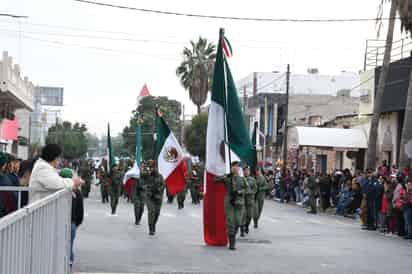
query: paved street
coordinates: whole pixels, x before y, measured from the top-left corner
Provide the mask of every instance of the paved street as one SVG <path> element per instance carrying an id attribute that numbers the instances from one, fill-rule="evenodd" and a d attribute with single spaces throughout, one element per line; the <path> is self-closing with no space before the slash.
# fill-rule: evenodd
<path id="1" fill-rule="evenodd" d="M 307 215 L 303 209 L 293 206 L 284 205 L 270 201 L 266 201 L 261 227 L 254 231 L 244 240 L 240 240 L 237 251 L 233 252 L 223 248 L 205 246 L 202 239 L 202 228 L 201 207 L 186 203 L 186 208 L 182 211 L 177 210 L 177 205 L 164 204 L 155 237 L 148 237 L 147 218 L 144 214 L 144 225 L 136 227 L 133 223 L 132 205 L 122 201 L 119 208 L 118 216 L 109 216 L 109 205 L 102 205 L 98 199 L 99 195 L 95 192 L 85 205 L 86 211 L 85 221 L 78 232 L 76 247 L 76 260 L 74 271 L 84 273 L 205 273 L 329 273 L 398 273 L 412 273 L 412 243 L 393 237 L 383 236 L 378 233 L 361 231 L 356 221 L 328 215 Z"/>

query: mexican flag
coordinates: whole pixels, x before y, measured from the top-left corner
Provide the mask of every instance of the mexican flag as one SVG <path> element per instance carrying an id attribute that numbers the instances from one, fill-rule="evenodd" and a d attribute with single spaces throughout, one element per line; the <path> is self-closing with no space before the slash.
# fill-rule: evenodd
<path id="1" fill-rule="evenodd" d="M 124 176 L 123 180 L 123 184 L 126 184 L 126 188 L 130 188 L 130 184 L 132 184 L 132 178 L 139 178 L 140 176 L 140 168 L 142 157 L 141 133 L 141 125 L 139 121 L 136 125 L 135 136 L 136 147 L 135 158 L 135 162 L 132 168 L 128 170 Z"/>
<path id="2" fill-rule="evenodd" d="M 107 152 L 108 172 L 110 175 L 112 167 L 115 165 L 115 161 L 112 149 L 111 137 L 110 132 L 110 124 L 108 124 L 107 142 Z"/>
<path id="3" fill-rule="evenodd" d="M 254 156 L 254 149 L 251 143 L 249 132 L 245 124 L 242 111 L 234 81 L 226 58 L 231 55 L 231 47 L 228 43 L 223 34 L 221 29 L 214 70 L 214 74 L 212 90 L 211 103 L 209 110 L 207 133 L 206 156 L 206 179 L 203 211 L 204 231 L 204 239 L 207 245 L 222 246 L 227 244 L 226 223 L 225 219 L 224 204 L 225 189 L 223 184 L 215 184 L 215 176 L 221 176 L 230 172 L 230 161 L 240 160 L 245 163 L 253 166 Z"/>
<path id="4" fill-rule="evenodd" d="M 159 172 L 163 177 L 167 186 L 169 193 L 173 195 L 184 190 L 186 174 L 186 164 L 183 155 L 183 151 L 174 135 L 171 131 L 163 118 L 161 113 L 157 112 L 156 115 L 156 129 L 155 150 L 154 148 L 156 162 Z"/>

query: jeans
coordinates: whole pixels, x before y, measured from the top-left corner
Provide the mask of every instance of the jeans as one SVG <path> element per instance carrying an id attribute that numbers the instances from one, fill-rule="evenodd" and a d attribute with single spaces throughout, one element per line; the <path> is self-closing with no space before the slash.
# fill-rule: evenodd
<path id="1" fill-rule="evenodd" d="M 409 208 L 405 208 L 404 213 L 405 224 L 406 232 L 406 236 L 408 236 L 408 238 L 412 239 L 412 207 L 407 207 Z"/>
<path id="2" fill-rule="evenodd" d="M 296 202 L 301 202 L 302 198 L 302 194 L 299 186 L 295 186 L 294 188 L 296 200 Z"/>
<path id="3" fill-rule="evenodd" d="M 75 224 L 71 224 L 71 240 L 70 257 L 70 264 L 73 264 L 74 259 L 74 255 L 73 250 L 74 241 L 76 234 L 77 226 Z"/>

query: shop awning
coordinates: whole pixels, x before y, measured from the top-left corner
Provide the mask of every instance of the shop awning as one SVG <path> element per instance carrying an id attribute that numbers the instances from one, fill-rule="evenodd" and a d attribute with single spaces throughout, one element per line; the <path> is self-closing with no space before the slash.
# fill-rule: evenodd
<path id="1" fill-rule="evenodd" d="M 367 137 L 365 132 L 359 129 L 326 128 L 310 127 L 294 127 L 289 129 L 290 135 L 290 145 L 295 146 L 326 147 L 348 149 L 367 149 Z"/>

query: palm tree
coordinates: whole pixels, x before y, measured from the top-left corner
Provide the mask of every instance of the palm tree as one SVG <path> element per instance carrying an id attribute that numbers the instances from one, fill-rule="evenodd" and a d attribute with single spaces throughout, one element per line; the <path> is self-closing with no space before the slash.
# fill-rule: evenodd
<path id="1" fill-rule="evenodd" d="M 213 66 L 216 55 L 216 47 L 213 43 L 209 42 L 205 38 L 199 37 L 198 42 L 190 41 L 191 48 L 185 47 L 183 51 L 183 60 L 179 67 L 176 70 L 176 74 L 179 78 L 182 85 L 189 93 L 190 99 L 197 107 L 197 112 L 200 113 L 200 108 L 205 102 L 207 98 L 207 94 L 211 86 L 213 74 Z"/>
<path id="2" fill-rule="evenodd" d="M 382 97 L 383 95 L 389 69 L 391 52 L 392 48 L 394 28 L 396 15 L 398 13 L 401 20 L 401 30 L 406 32 L 412 35 L 412 0 L 382 0 L 381 4 L 381 8 L 384 2 L 391 1 L 391 4 L 387 37 L 386 42 L 384 58 L 375 99 L 374 108 L 374 112 L 371 124 L 369 139 L 367 158 L 367 167 L 372 168 L 376 168 L 377 140 Z M 406 106 L 405 109 L 405 116 L 401 138 L 400 155 L 400 168 L 403 169 L 408 165 L 409 160 L 405 148 L 409 142 L 412 142 L 412 73 L 411 73 Z"/>
<path id="3" fill-rule="evenodd" d="M 373 115 L 370 129 L 368 146 L 367 157 L 367 168 L 376 169 L 377 151 L 377 138 L 378 134 L 379 122 L 381 111 L 382 99 L 384 92 L 386 82 L 389 69 L 392 47 L 394 30 L 395 20 L 398 2 L 399 0 L 391 0 L 391 5 L 390 12 L 388 29 L 386 41 L 384 57 L 375 98 L 373 111 Z M 387 0 L 382 0 L 382 3 Z"/>
<path id="4" fill-rule="evenodd" d="M 402 170 L 409 166 L 409 160 L 412 156 L 407 154 L 406 149 L 408 145 L 412 144 L 412 72 L 411 70 L 407 99 L 405 109 L 405 115 L 402 132 L 401 139 L 399 166 Z M 407 32 L 407 33 L 412 34 L 412 0 L 397 0 L 397 10 L 400 16 L 401 20 L 401 28 Z"/>

